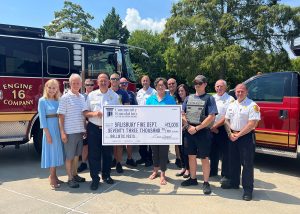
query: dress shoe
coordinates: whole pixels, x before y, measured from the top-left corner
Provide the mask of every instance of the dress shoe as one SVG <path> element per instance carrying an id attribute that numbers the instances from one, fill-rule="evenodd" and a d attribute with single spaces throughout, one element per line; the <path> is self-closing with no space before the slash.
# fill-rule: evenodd
<path id="1" fill-rule="evenodd" d="M 178 173 L 176 173 L 176 176 L 179 177 L 184 175 L 185 171 L 184 169 L 183 171 L 182 171 Z"/>
<path id="2" fill-rule="evenodd" d="M 98 189 L 99 185 L 99 181 L 92 181 L 91 186 L 90 184 L 90 189 L 94 191 Z"/>
<path id="3" fill-rule="evenodd" d="M 239 185 L 233 185 L 227 182 L 228 183 L 222 183 L 221 186 L 222 189 L 239 189 Z"/>
<path id="4" fill-rule="evenodd" d="M 108 184 L 113 184 L 114 182 L 114 180 L 109 176 L 107 177 L 102 177 L 103 181 Z"/>
<path id="5" fill-rule="evenodd" d="M 243 197 L 243 200 L 247 201 L 251 201 L 252 199 L 252 194 L 250 193 L 244 193 L 242 199 Z"/>

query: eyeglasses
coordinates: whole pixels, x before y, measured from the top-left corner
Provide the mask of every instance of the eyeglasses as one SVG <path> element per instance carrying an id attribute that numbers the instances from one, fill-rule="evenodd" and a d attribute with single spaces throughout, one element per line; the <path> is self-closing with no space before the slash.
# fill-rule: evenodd
<path id="1" fill-rule="evenodd" d="M 94 84 L 85 84 L 85 86 L 94 86 Z"/>
<path id="2" fill-rule="evenodd" d="M 121 82 L 120 85 L 125 86 L 129 85 L 128 84 L 128 82 Z"/>
<path id="3" fill-rule="evenodd" d="M 119 78 L 110 78 L 110 80 L 115 81 L 119 81 L 121 79 Z"/>
<path id="4" fill-rule="evenodd" d="M 195 82 L 194 85 L 195 86 L 199 85 L 200 86 L 204 83 L 202 82 Z"/>

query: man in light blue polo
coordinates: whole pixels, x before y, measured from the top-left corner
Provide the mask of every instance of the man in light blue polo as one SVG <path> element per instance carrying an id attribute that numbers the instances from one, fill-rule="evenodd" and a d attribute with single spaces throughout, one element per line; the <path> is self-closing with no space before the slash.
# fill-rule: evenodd
<path id="1" fill-rule="evenodd" d="M 62 96 L 59 102 L 59 106 L 57 112 L 59 115 L 59 122 L 61 137 L 64 144 L 64 148 L 66 161 L 66 169 L 68 177 L 68 183 L 69 187 L 74 188 L 78 188 L 79 186 L 78 182 L 85 182 L 85 178 L 78 176 L 77 171 L 77 167 L 79 155 L 82 153 L 83 141 L 83 135 L 85 132 L 85 118 L 82 113 L 82 110 L 85 104 L 85 100 L 83 96 L 79 92 L 82 86 L 82 81 L 81 77 L 77 74 L 72 74 L 69 79 L 70 89 L 67 93 Z"/>

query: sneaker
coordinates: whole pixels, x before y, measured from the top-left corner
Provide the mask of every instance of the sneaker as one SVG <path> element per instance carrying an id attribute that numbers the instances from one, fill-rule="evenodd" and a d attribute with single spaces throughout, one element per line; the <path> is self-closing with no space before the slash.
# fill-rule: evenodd
<path id="1" fill-rule="evenodd" d="M 113 159 L 112 164 L 111 162 L 111 166 L 112 168 L 116 167 L 116 159 Z"/>
<path id="2" fill-rule="evenodd" d="M 135 159 L 130 158 L 132 159 L 127 159 L 126 164 L 130 166 L 135 167 L 137 166 L 137 163 L 133 160 Z"/>
<path id="3" fill-rule="evenodd" d="M 90 184 L 90 189 L 94 191 L 98 189 L 99 185 L 99 181 L 92 181 L 91 186 Z"/>
<path id="4" fill-rule="evenodd" d="M 145 160 L 141 158 L 142 159 L 137 160 L 136 163 L 136 164 L 140 164 L 138 165 L 145 163 Z"/>
<path id="5" fill-rule="evenodd" d="M 181 186 L 194 186 L 198 185 L 197 178 L 193 179 L 190 177 L 190 178 L 186 180 L 181 183 Z"/>
<path id="6" fill-rule="evenodd" d="M 210 185 L 208 182 L 204 182 L 203 185 L 202 189 L 203 187 L 203 193 L 206 195 L 211 194 L 211 190 Z"/>
<path id="7" fill-rule="evenodd" d="M 79 188 L 79 184 L 74 180 L 74 177 L 73 179 L 68 181 L 67 183 L 70 188 Z"/>
<path id="8" fill-rule="evenodd" d="M 85 178 L 78 176 L 80 175 L 75 175 L 73 178 L 76 182 L 81 183 L 86 181 L 86 179 Z"/>
<path id="9" fill-rule="evenodd" d="M 103 181 L 108 184 L 113 184 L 114 182 L 114 181 L 110 176 L 106 177 L 104 177 L 102 176 Z"/>
<path id="10" fill-rule="evenodd" d="M 177 158 L 176 159 L 175 164 L 178 168 L 182 168 L 182 164 L 181 159 Z"/>
<path id="11" fill-rule="evenodd" d="M 78 167 L 77 171 L 78 173 L 82 172 L 88 168 L 87 165 L 87 163 L 82 162 L 80 166 Z"/>
<path id="12" fill-rule="evenodd" d="M 122 166 L 120 162 L 119 161 L 116 165 L 116 169 L 117 173 L 123 173 L 124 172 Z"/>

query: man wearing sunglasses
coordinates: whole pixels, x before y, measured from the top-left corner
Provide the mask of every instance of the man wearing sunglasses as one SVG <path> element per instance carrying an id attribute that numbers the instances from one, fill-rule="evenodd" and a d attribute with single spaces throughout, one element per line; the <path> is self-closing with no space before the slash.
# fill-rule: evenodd
<path id="1" fill-rule="evenodd" d="M 115 73 L 110 76 L 111 89 L 116 93 L 119 95 L 119 99 L 122 104 L 125 105 L 129 105 L 130 103 L 128 93 L 124 90 L 119 87 L 120 82 L 120 78 L 119 74 Z M 114 159 L 112 163 L 112 167 L 116 166 L 116 171 L 119 173 L 123 173 L 123 169 L 121 163 L 122 160 L 123 146 L 114 146 Z"/>
<path id="2" fill-rule="evenodd" d="M 81 158 L 82 156 L 82 161 L 80 166 L 78 167 L 77 172 L 79 172 L 79 173 L 87 169 L 88 153 L 88 142 L 86 137 L 83 141 L 83 148 Z M 83 95 L 86 101 L 88 94 L 94 90 L 94 81 L 91 79 L 86 79 L 85 82 L 85 93 L 81 95 Z"/>
<path id="3" fill-rule="evenodd" d="M 211 136 L 210 127 L 214 121 L 216 113 L 218 114 L 216 103 L 214 98 L 210 95 L 205 92 L 205 89 L 207 85 L 206 77 L 202 75 L 197 75 L 193 82 L 196 93 L 188 96 L 185 100 L 183 104 L 183 109 L 186 114 L 183 115 L 183 123 L 186 127 L 184 138 L 184 145 L 186 149 L 189 159 L 190 173 L 190 178 L 182 182 L 181 185 L 184 186 L 198 185 L 197 178 L 196 179 L 197 159 L 195 158 L 200 158 L 202 163 L 203 179 L 204 180 L 203 187 L 203 194 L 210 194 L 211 192 L 210 184 L 208 183 L 210 171 L 210 166 L 209 157 L 211 145 Z"/>

